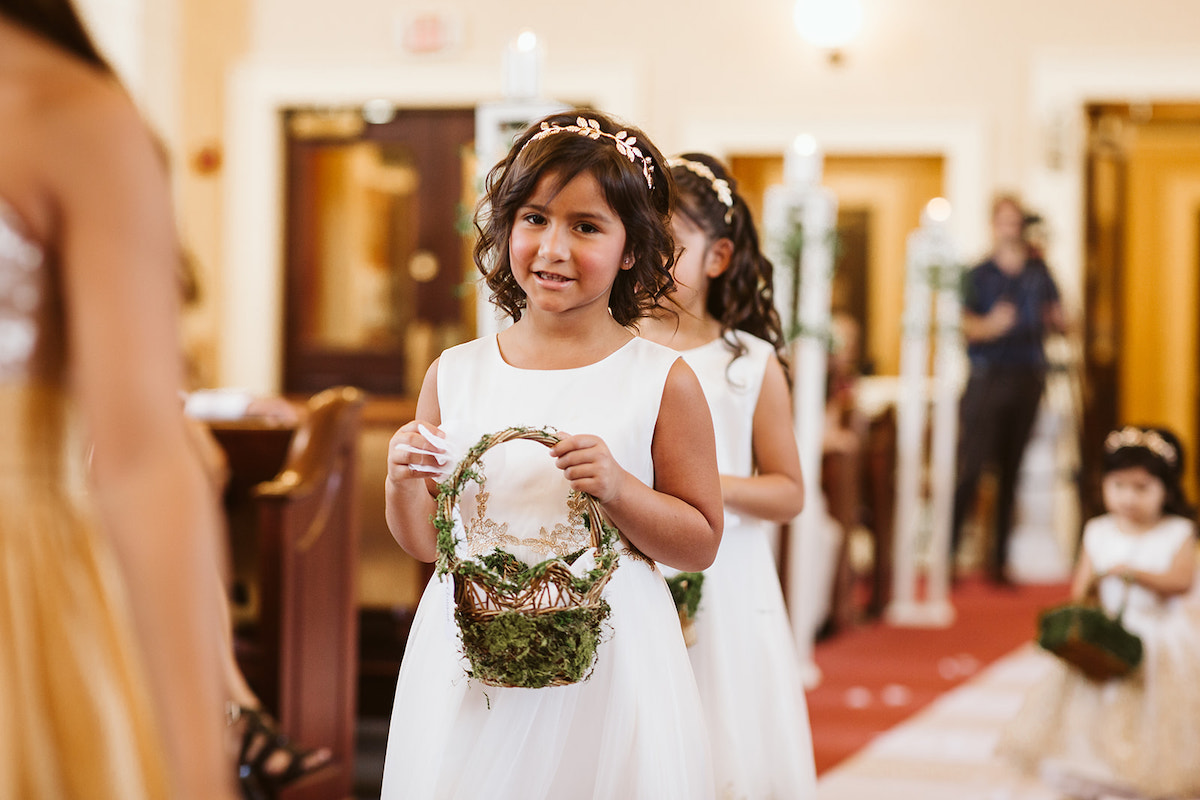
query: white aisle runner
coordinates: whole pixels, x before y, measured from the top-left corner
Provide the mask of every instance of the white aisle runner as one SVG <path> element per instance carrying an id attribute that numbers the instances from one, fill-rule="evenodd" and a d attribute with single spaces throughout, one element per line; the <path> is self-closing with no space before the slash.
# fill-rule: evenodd
<path id="1" fill-rule="evenodd" d="M 889 800 L 1060 800 L 1061 795 L 1022 776 L 992 754 L 1004 724 L 1018 712 L 1028 688 L 1042 676 L 1053 657 L 1029 643 L 981 671 L 975 678 L 942 696 L 909 720 L 878 736 L 862 750 L 822 776 L 818 783 L 818 800 L 866 800 L 873 797 Z"/>

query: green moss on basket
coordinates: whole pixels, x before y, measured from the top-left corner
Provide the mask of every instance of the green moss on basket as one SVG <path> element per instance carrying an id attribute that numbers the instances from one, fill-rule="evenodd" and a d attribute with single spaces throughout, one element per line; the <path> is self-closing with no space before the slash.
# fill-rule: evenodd
<path id="1" fill-rule="evenodd" d="M 568 609 L 537 615 L 504 612 L 484 623 L 461 613 L 456 613 L 464 648 L 472 653 L 470 676 L 487 683 L 535 688 L 547 687 L 557 675 L 571 682 L 585 679 L 590 673 L 600 636 L 601 625 L 610 610 L 606 606 L 592 609 Z"/>
<path id="2" fill-rule="evenodd" d="M 609 606 L 598 594 L 616 567 L 618 532 L 601 520 L 595 564 L 581 576 L 550 568 L 554 565 L 573 565 L 588 548 L 528 566 L 500 548 L 475 558 L 459 559 L 452 510 L 464 485 L 473 480 L 482 492 L 485 478 L 477 467 L 484 452 L 494 444 L 517 438 L 529 438 L 548 445 L 558 441 L 557 434 L 549 429 L 512 428 L 482 437 L 467 453 L 448 479 L 440 484 L 433 524 L 436 530 L 439 575 L 453 574 L 460 603 L 467 591 L 478 599 L 480 591 L 490 608 L 508 608 L 498 615 L 473 608 L 455 610 L 464 650 L 471 664 L 469 675 L 492 685 L 538 687 L 574 682 L 588 677 Z M 548 585 L 591 598 L 582 607 L 574 600 L 564 607 L 537 607 Z M 585 528 L 592 522 L 584 512 Z"/>

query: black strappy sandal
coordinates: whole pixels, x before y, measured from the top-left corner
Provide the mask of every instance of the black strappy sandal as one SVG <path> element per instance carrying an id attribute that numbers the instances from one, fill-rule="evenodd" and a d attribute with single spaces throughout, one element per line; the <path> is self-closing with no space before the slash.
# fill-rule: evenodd
<path id="1" fill-rule="evenodd" d="M 274 800 L 281 790 L 303 777 L 319 770 L 328 764 L 328 757 L 316 764 L 306 763 L 316 750 L 301 749 L 292 744 L 289 738 L 280 732 L 274 719 L 264 711 L 244 706 L 231 705 L 229 712 L 230 725 L 240 722 L 244 725 L 238 759 L 238 781 L 244 800 Z M 281 752 L 287 753 L 287 766 L 278 771 L 268 770 L 268 763 L 275 754 Z"/>

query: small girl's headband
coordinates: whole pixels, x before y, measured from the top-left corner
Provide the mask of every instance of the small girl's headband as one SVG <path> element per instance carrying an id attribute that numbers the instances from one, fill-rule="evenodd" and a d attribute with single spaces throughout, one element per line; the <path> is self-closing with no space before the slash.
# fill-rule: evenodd
<path id="1" fill-rule="evenodd" d="M 1168 467 L 1174 467 L 1178 459 L 1178 454 L 1175 448 L 1156 431 L 1127 426 L 1120 430 L 1116 430 L 1109 433 L 1105 440 L 1105 448 L 1108 453 L 1113 453 L 1122 448 L 1129 447 L 1138 447 L 1148 449 L 1167 463 Z"/>
<path id="2" fill-rule="evenodd" d="M 602 131 L 599 126 L 599 121 L 578 116 L 574 125 L 561 126 L 556 123 L 542 122 L 539 131 L 529 138 L 523 146 L 522 150 L 532 142 L 559 133 L 568 132 L 594 139 L 607 138 L 612 140 L 618 152 L 627 158 L 632 164 L 640 159 L 643 174 L 650 190 L 654 187 L 653 176 L 654 168 L 653 161 L 649 156 L 645 156 L 636 144 L 636 138 L 629 135 L 627 131 L 622 130 L 615 134 Z"/>
<path id="3" fill-rule="evenodd" d="M 731 222 L 734 201 L 731 188 L 727 180 L 716 177 L 710 167 L 704 163 L 680 158 L 668 159 L 668 167 L 681 167 L 685 168 L 709 182 L 718 199 L 727 209 L 724 218 L 726 225 Z"/>

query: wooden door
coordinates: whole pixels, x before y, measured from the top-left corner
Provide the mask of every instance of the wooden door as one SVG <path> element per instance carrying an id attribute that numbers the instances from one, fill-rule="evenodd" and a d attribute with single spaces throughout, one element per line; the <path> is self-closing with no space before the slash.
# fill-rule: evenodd
<path id="1" fill-rule="evenodd" d="M 389 122 L 366 123 L 359 108 L 328 111 L 300 109 L 285 113 L 287 173 L 284 363 L 283 384 L 287 392 L 310 393 L 335 385 L 356 385 L 378 394 L 415 396 L 428 363 L 445 347 L 470 339 L 474 331 L 474 293 L 462 290 L 472 274 L 469 220 L 474 200 L 474 109 L 400 109 Z"/>
<path id="2" fill-rule="evenodd" d="M 1165 424 L 1179 435 L 1185 448 L 1185 489 L 1196 498 L 1200 417 L 1200 141 L 1200 104 L 1098 104 L 1088 107 L 1089 129 L 1087 213 L 1087 267 L 1085 277 L 1085 395 L 1083 496 L 1085 514 L 1099 513 L 1099 467 L 1103 437 L 1108 430 L 1123 424 Z"/>

